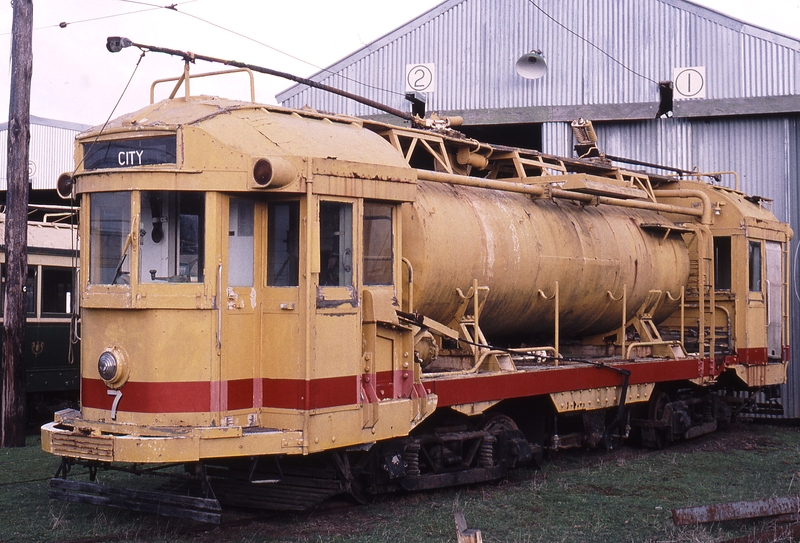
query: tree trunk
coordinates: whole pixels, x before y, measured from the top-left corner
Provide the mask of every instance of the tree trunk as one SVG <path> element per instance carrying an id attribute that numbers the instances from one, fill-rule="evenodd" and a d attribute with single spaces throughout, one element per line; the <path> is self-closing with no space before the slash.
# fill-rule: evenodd
<path id="1" fill-rule="evenodd" d="M 7 205 L 5 228 L 6 260 L 6 273 L 3 328 L 2 415 L 0 419 L 0 447 L 17 447 L 25 445 L 26 405 L 25 391 L 24 342 L 26 312 L 27 244 L 27 217 L 29 174 L 30 110 L 30 92 L 32 72 L 32 33 L 33 5 L 32 0 L 14 0 L 13 5 L 10 100 L 8 130 Z"/>

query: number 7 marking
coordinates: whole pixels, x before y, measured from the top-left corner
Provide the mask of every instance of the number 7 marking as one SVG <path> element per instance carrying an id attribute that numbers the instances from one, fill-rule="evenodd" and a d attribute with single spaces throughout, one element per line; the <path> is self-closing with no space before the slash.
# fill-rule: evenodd
<path id="1" fill-rule="evenodd" d="M 111 420 L 116 420 L 116 417 L 118 405 L 122 397 L 122 390 L 108 390 L 107 393 L 110 396 L 115 396 L 112 406 L 111 415 Z"/>

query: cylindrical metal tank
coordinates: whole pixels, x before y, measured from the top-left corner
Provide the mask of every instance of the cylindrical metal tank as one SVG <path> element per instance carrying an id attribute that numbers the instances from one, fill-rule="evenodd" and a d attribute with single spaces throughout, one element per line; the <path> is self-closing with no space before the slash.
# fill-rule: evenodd
<path id="1" fill-rule="evenodd" d="M 651 290 L 668 292 L 676 299 L 688 281 L 689 263 L 687 248 L 679 234 L 665 235 L 666 230 L 641 225 L 672 225 L 656 212 L 611 206 L 589 206 L 566 200 L 534 199 L 522 194 L 420 181 L 415 204 L 404 206 L 403 229 L 403 252 L 412 264 L 414 272 L 414 310 L 441 322 L 450 323 L 461 303 L 456 288 L 466 293 L 474 280 L 491 289 L 480 317 L 481 328 L 489 338 L 534 338 L 554 331 L 554 301 L 541 295 L 552 296 L 558 280 L 560 296 L 560 335 L 565 339 L 612 332 L 622 324 L 622 301 L 613 299 L 621 297 L 624 285 L 627 290 L 627 316 L 631 317 L 647 299 Z M 664 301 L 653 316 L 656 322 L 665 319 L 678 305 L 663 294 Z"/>

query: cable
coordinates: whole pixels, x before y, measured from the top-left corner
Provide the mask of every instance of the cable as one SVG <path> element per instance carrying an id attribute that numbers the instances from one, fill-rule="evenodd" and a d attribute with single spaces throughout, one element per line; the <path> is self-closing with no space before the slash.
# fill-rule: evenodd
<path id="1" fill-rule="evenodd" d="M 135 0 L 118 0 L 116 1 L 135 4 L 151 6 L 159 8 L 170 9 L 175 10 L 178 4 L 174 4 L 163 6 L 146 2 Z M 190 3 L 188 2 L 181 2 L 184 3 Z M 194 0 L 188 0 L 191 1 L 196 1 Z"/>
<path id="2" fill-rule="evenodd" d="M 56 27 L 61 28 L 65 28 L 71 25 L 113 18 L 135 14 L 162 9 L 169 9 L 177 12 L 176 6 L 197 1 L 198 0 L 186 0 L 182 2 L 164 6 L 133 0 L 117 0 L 119 1 L 148 6 L 152 6 L 147 8 L 115 14 L 96 17 L 92 18 L 73 21 L 69 22 L 63 21 L 57 24 L 48 25 L 34 28 L 34 30 L 42 30 Z M 6 33 L 0 33 L 1 36 L 11 35 L 11 31 Z"/>
<path id="3" fill-rule="evenodd" d="M 404 96 L 404 93 L 399 92 L 362 82 L 339 73 L 321 67 L 270 45 L 243 34 L 197 16 L 177 9 L 181 5 L 191 3 L 198 0 L 188 0 L 167 5 L 160 5 L 138 0 L 116 0 L 121 2 L 147 6 L 149 7 L 138 10 L 69 22 L 61 22 L 57 24 L 38 27 L 33 30 L 41 30 L 55 27 L 64 28 L 68 26 L 83 23 L 135 14 L 163 9 L 167 9 L 207 24 L 267 48 L 292 59 L 312 67 L 318 70 L 364 87 L 399 96 Z M 10 31 L 6 33 L 0 33 L 0 36 L 12 35 Z"/>
<path id="4" fill-rule="evenodd" d="M 187 12 L 171 8 L 178 13 L 190 17 L 207 24 L 224 31 L 235 35 L 260 45 L 292 59 L 332 75 L 368 88 L 404 97 L 404 93 L 399 92 L 368 84 L 321 67 L 270 45 L 243 34 L 197 16 Z M 135 0 L 118 0 L 121 1 L 135 2 Z"/>
<path id="5" fill-rule="evenodd" d="M 114 18 L 122 16 L 140 13 L 157 9 L 162 9 L 160 8 L 148 8 L 139 10 L 104 16 L 70 22 L 62 22 L 55 24 L 39 27 L 32 29 L 35 31 L 57 27 L 61 28 L 65 28 L 70 25 L 72 25 L 106 19 Z M 12 35 L 10 31 L 5 33 L 0 33 L 0 36 Z"/>
<path id="6" fill-rule="evenodd" d="M 607 52 L 584 37 L 569 28 L 554 18 L 546 12 L 533 0 L 528 0 L 531 5 L 532 5 L 546 17 L 565 30 L 583 41 L 603 54 L 626 70 L 639 77 L 658 85 L 658 82 L 630 68 L 618 60 Z"/>
<path id="7" fill-rule="evenodd" d="M 145 51 L 142 52 L 129 79 L 107 119 L 98 133 L 94 140 L 84 152 L 80 162 L 75 167 L 72 173 L 73 179 L 78 169 L 83 163 L 87 154 L 90 152 L 92 147 L 98 140 L 103 133 L 128 89 L 136 73 L 141 62 L 145 55 Z M 71 310 L 70 327 L 70 339 L 72 344 L 81 340 L 80 333 L 78 329 L 79 311 L 79 304 L 74 303 Z M 73 247 L 73 269 L 77 271 L 77 248 Z M 73 285 L 77 291 L 80 287 L 75 280 L 76 274 L 73 277 Z M 70 346 L 69 357 L 71 359 L 73 355 L 72 345 Z M 75 205 L 74 198 L 72 195 L 70 199 L 73 208 Z M 75 242 L 74 235 L 71 243 Z"/>
<path id="8" fill-rule="evenodd" d="M 143 50 L 135 66 L 134 70 L 129 79 L 120 96 L 108 117 L 98 133 L 95 139 L 90 146 L 84 153 L 82 158 L 73 171 L 73 177 L 78 169 L 83 163 L 88 152 L 91 151 L 91 146 L 95 144 L 103 133 L 115 112 L 128 88 L 140 64 L 146 53 L 147 52 Z"/>

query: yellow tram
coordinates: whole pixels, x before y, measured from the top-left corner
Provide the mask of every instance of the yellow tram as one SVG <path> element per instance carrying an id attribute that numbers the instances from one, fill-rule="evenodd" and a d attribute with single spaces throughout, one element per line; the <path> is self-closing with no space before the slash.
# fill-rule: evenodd
<path id="1" fill-rule="evenodd" d="M 784 382 L 788 360 L 788 226 L 775 218 L 762 200 L 700 181 L 624 170 L 604 162 L 561 158 L 467 139 L 442 120 L 430 120 L 423 129 L 213 97 L 187 95 L 158 102 L 78 136 L 75 175 L 60 179 L 61 190 L 79 199 L 81 208 L 81 409 L 62 411 L 42 431 L 42 448 L 65 459 L 50 491 L 53 497 L 108 503 L 106 488 L 65 478 L 72 464 L 88 464 L 91 474 L 120 464 L 133 471 L 180 463 L 200 482 L 208 510 L 196 518 L 218 520 L 217 501 L 297 510 L 338 491 L 360 495 L 494 479 L 545 450 L 616 443 L 632 435 L 651 446 L 711 431 L 749 405 L 738 391 L 767 392 Z M 162 494 L 118 496 L 111 504 L 158 510 Z M 297 483 L 306 473 L 314 485 Z M 296 493 L 278 496 L 289 485 Z"/>

